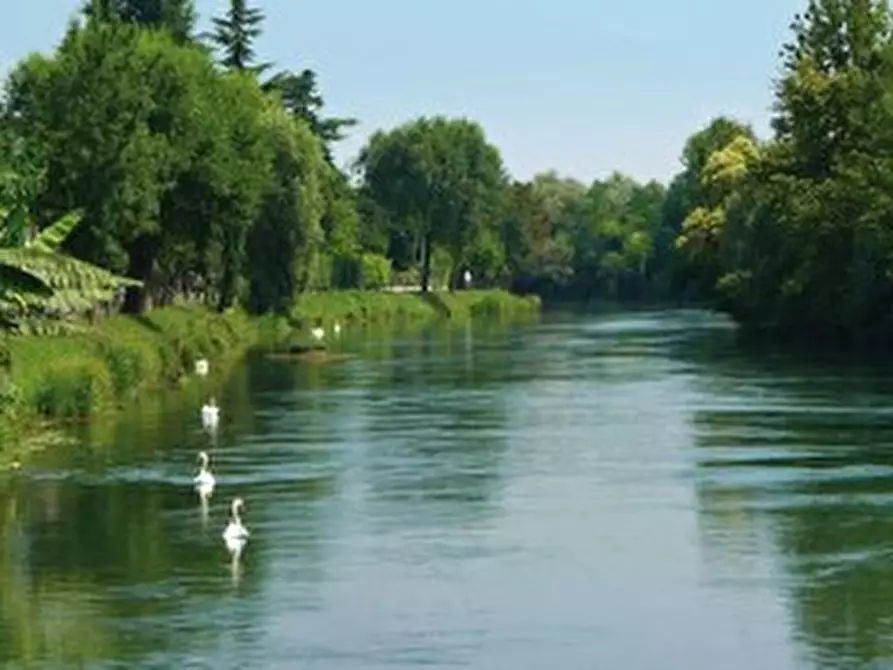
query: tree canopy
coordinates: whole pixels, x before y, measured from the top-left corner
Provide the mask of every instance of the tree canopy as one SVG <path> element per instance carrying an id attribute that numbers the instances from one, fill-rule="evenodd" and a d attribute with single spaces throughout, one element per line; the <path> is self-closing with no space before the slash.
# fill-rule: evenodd
<path id="1" fill-rule="evenodd" d="M 221 309 L 240 304 L 258 312 L 288 312 L 302 291 L 409 284 L 426 289 L 458 288 L 469 270 L 475 285 L 500 285 L 554 299 L 677 300 L 717 306 L 747 325 L 835 338 L 884 341 L 893 323 L 887 305 L 893 293 L 893 108 L 893 52 L 890 9 L 879 0 L 808 0 L 806 11 L 792 19 L 790 41 L 782 47 L 770 138 L 758 138 L 749 126 L 729 117 L 712 118 L 681 146 L 679 173 L 666 185 L 613 172 L 587 184 L 547 169 L 528 181 L 513 180 L 497 148 L 474 119 L 425 114 L 371 134 L 349 174 L 334 166 L 331 150 L 358 123 L 354 118 L 329 116 L 318 73 L 311 69 L 281 70 L 257 51 L 268 10 L 244 0 L 232 0 L 207 34 L 195 34 L 198 18 L 193 0 L 89 0 L 54 52 L 27 56 L 9 73 L 0 118 L 0 207 L 7 222 L 5 246 L 16 249 L 62 220 L 79 220 L 58 250 L 107 274 L 104 286 L 128 289 L 124 308 L 136 312 L 175 300 L 202 301 Z"/>
<path id="2" fill-rule="evenodd" d="M 676 243 L 700 281 L 699 291 L 749 325 L 839 341 L 882 342 L 888 338 L 891 321 L 888 305 L 893 291 L 890 246 L 893 227 L 890 192 L 893 169 L 890 139 L 891 117 L 891 16 L 885 3 L 869 0 L 811 0 L 806 11 L 791 22 L 792 38 L 782 49 L 782 75 L 776 85 L 772 139 L 760 143 L 742 128 L 719 139 L 693 181 L 697 197 L 687 204 L 683 233 Z"/>

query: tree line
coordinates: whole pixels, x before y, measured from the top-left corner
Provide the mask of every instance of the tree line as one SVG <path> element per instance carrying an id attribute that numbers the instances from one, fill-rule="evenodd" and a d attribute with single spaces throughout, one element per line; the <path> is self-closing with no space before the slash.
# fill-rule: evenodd
<path id="1" fill-rule="evenodd" d="M 124 309 L 134 313 L 181 298 L 202 300 L 222 310 L 239 303 L 256 312 L 288 312 L 302 291 L 381 287 L 394 283 L 457 287 L 467 269 L 476 283 L 539 293 L 547 298 L 682 300 L 713 304 L 751 325 L 839 337 L 870 333 L 883 338 L 893 323 L 886 305 L 893 288 L 893 198 L 893 153 L 890 149 L 893 48 L 890 11 L 879 0 L 812 0 L 791 25 L 792 39 L 782 50 L 771 138 L 760 141 L 748 125 L 718 117 L 684 142 L 680 173 L 666 186 L 616 173 L 588 184 L 547 171 L 526 182 L 513 179 L 480 125 L 471 119 L 424 116 L 372 135 L 349 171 L 335 166 L 331 149 L 358 121 L 328 115 L 316 72 L 281 70 L 255 52 L 265 15 L 245 0 L 231 0 L 226 15 L 213 18 L 210 32 L 197 33 L 194 0 L 89 0 L 54 52 L 27 56 L 8 74 L 0 117 L 0 205 L 27 212 L 30 228 L 39 231 L 76 211 L 80 222 L 64 240 L 64 251 L 100 269 L 107 289 L 112 275 L 127 279 Z"/>
<path id="2" fill-rule="evenodd" d="M 810 0 L 806 10 L 791 22 L 792 39 L 780 49 L 781 71 L 776 83 L 771 140 L 759 141 L 748 127 L 722 122 L 711 125 L 692 145 L 691 159 L 668 193 L 668 203 L 678 202 L 682 225 L 674 246 L 683 256 L 691 284 L 744 324 L 787 334 L 853 344 L 887 345 L 893 325 L 893 150 L 893 50 L 891 14 L 886 2 L 875 0 Z"/>

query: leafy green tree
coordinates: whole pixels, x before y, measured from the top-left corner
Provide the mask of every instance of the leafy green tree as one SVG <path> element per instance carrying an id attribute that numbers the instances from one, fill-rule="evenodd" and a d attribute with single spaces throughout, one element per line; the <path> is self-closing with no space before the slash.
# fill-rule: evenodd
<path id="1" fill-rule="evenodd" d="M 93 23 L 72 33 L 57 54 L 50 58 L 35 56 L 21 64 L 9 80 L 10 113 L 23 137 L 46 149 L 48 186 L 38 202 L 42 215 L 50 218 L 75 209 L 85 211 L 85 224 L 74 232 L 68 246 L 79 257 L 145 282 L 142 290 L 129 292 L 126 309 L 139 312 L 160 298 L 161 291 L 172 278 L 192 269 L 204 277 L 206 296 L 224 308 L 237 299 L 243 278 L 246 235 L 259 209 L 271 164 L 260 121 L 267 100 L 251 76 L 217 73 L 207 53 L 190 46 L 177 46 L 166 34 L 143 31 L 125 24 Z"/>
<path id="2" fill-rule="evenodd" d="M 87 219 L 71 239 L 71 249 L 81 257 L 118 272 L 128 270 L 129 253 L 139 238 L 157 227 L 160 173 L 164 169 L 165 143 L 147 127 L 150 116 L 157 109 L 145 88 L 151 80 L 147 56 L 163 53 L 170 40 L 160 35 L 144 35 L 128 25 L 93 24 L 73 34 L 54 57 L 34 56 L 22 63 L 9 79 L 10 110 L 23 137 L 46 150 L 48 187 L 38 204 L 49 218 L 74 209 L 83 209 Z M 91 56 L 95 53 L 103 54 L 101 60 Z"/>
<path id="3" fill-rule="evenodd" d="M 537 190 L 534 183 L 514 182 L 511 187 L 507 200 L 505 215 L 502 224 L 502 238 L 506 255 L 506 260 L 512 288 L 522 291 L 544 293 L 549 297 L 566 287 L 573 274 L 572 260 L 573 252 L 569 236 L 560 234 L 556 229 L 556 221 L 548 207 L 544 195 Z"/>
<path id="4" fill-rule="evenodd" d="M 90 18 L 102 21 L 112 21 L 117 20 L 135 24 L 142 27 L 165 29 L 180 42 L 188 41 L 193 34 L 197 16 L 194 0 L 89 0 L 84 8 L 85 15 Z"/>
<path id="5" fill-rule="evenodd" d="M 655 254 L 650 270 L 657 284 L 665 287 L 665 295 L 686 295 L 690 297 L 702 297 L 703 285 L 697 282 L 692 285 L 691 270 L 674 251 L 675 240 L 682 230 L 683 224 L 692 211 L 704 204 L 704 195 L 702 191 L 702 173 L 711 155 L 726 146 L 737 137 L 743 136 L 755 141 L 755 136 L 751 127 L 729 117 L 717 117 L 686 140 L 681 155 L 682 171 L 673 178 L 668 188 L 662 210 L 661 222 L 655 234 Z"/>
<path id="6" fill-rule="evenodd" d="M 783 47 L 782 76 L 776 86 L 775 117 L 771 120 L 779 143 L 787 146 L 789 159 L 793 160 L 802 175 L 820 179 L 834 176 L 834 165 L 846 152 L 868 148 L 876 138 L 880 100 L 886 93 L 882 78 L 891 36 L 891 15 L 886 1 L 870 0 L 810 0 L 806 12 L 795 17 L 791 25 L 793 39 Z"/>
<path id="7" fill-rule="evenodd" d="M 538 250 L 539 261 L 545 264 L 543 278 L 547 292 L 555 292 L 568 296 L 574 293 L 575 275 L 574 259 L 577 253 L 575 246 L 575 237 L 580 226 L 587 189 L 586 185 L 576 179 L 560 177 L 555 170 L 534 175 L 531 185 L 533 202 L 527 204 L 542 210 L 546 223 L 541 230 L 548 231 L 545 238 L 546 246 Z"/>
<path id="8" fill-rule="evenodd" d="M 893 332 L 888 305 L 893 296 L 893 236 L 888 232 L 893 210 L 888 194 L 893 186 L 893 160 L 889 93 L 893 88 L 893 51 L 891 47 L 891 16 L 885 3 L 868 0 L 811 0 L 806 12 L 792 22 L 792 39 L 783 49 L 782 77 L 777 82 L 773 141 L 759 147 L 746 132 L 711 149 L 692 191 L 698 194 L 678 210 L 687 214 L 677 245 L 703 296 L 708 295 L 746 324 L 819 337 L 882 341 Z"/>
<path id="9" fill-rule="evenodd" d="M 575 287 L 578 294 L 587 298 L 596 296 L 615 297 L 618 292 L 619 284 L 629 265 L 643 266 L 648 252 L 649 238 L 643 242 L 633 238 L 632 243 L 635 253 L 629 254 L 632 258 L 628 260 L 625 255 L 627 239 L 637 231 L 630 230 L 626 219 L 629 202 L 638 185 L 632 178 L 614 172 L 607 180 L 594 182 L 586 193 L 578 208 L 572 231 L 572 243 L 575 250 L 573 262 Z M 640 251 L 637 246 L 645 246 Z"/>
<path id="10" fill-rule="evenodd" d="M 320 253 L 324 235 L 322 222 L 326 206 L 325 189 L 331 168 L 325 161 L 320 141 L 303 121 L 291 118 L 279 105 L 271 105 L 265 113 L 264 122 L 273 153 L 273 177 L 265 194 L 261 211 L 249 235 L 248 247 L 250 275 L 249 305 L 254 311 L 287 313 L 299 293 L 307 284 L 309 271 L 314 255 Z"/>
<path id="11" fill-rule="evenodd" d="M 784 47 L 783 72 L 776 89 L 775 140 L 766 150 L 756 185 L 765 212 L 759 219 L 763 238 L 776 242 L 762 263 L 747 268 L 763 287 L 771 284 L 777 287 L 760 302 L 760 311 L 780 327 L 832 337 L 875 336 L 891 330 L 886 306 L 891 298 L 889 236 L 885 231 L 893 213 L 885 195 L 893 182 L 893 164 L 889 148 L 891 112 L 888 102 L 890 88 L 890 13 L 885 3 L 868 0 L 812 0 L 804 14 L 794 19 L 792 40 Z M 750 245 L 764 245 L 764 241 L 751 237 Z"/>
<path id="12" fill-rule="evenodd" d="M 737 214 L 749 215 L 747 208 L 742 209 L 742 203 L 753 186 L 751 175 L 760 158 L 759 148 L 748 136 L 741 134 L 709 157 L 702 171 L 700 188 L 702 204 L 696 207 L 687 216 L 675 245 L 683 254 L 688 266 L 699 283 L 701 295 L 709 295 L 718 288 L 741 290 L 741 282 L 749 276 L 735 271 L 741 266 L 733 251 L 725 248 L 729 242 L 746 233 L 745 229 L 730 229 Z"/>
<path id="13" fill-rule="evenodd" d="M 890 15 L 885 3 L 868 0 L 837 2 L 813 0 L 805 13 L 792 23 L 793 38 L 784 50 L 783 74 L 776 89 L 775 141 L 766 153 L 765 177 L 760 184 L 782 228 L 775 237 L 780 243 L 774 254 L 780 261 L 774 279 L 780 290 L 766 308 L 787 326 L 837 337 L 859 331 L 884 331 L 889 325 L 878 328 L 890 297 L 888 253 L 882 224 L 892 213 L 885 197 L 877 197 L 890 186 L 891 165 L 888 140 L 890 119 L 889 94 Z"/>
<path id="14" fill-rule="evenodd" d="M 323 115 L 324 101 L 318 89 L 317 75 L 313 70 L 305 69 L 296 74 L 288 71 L 279 72 L 268 80 L 264 85 L 265 90 L 277 92 L 287 110 L 296 117 L 305 120 L 310 127 L 323 141 L 327 159 L 332 162 L 331 145 L 344 139 L 346 130 L 357 125 L 358 120 L 353 118 L 327 117 Z"/>
<path id="15" fill-rule="evenodd" d="M 45 171 L 40 155 L 4 127 L 0 132 L 0 324 L 8 331 L 24 332 L 57 330 L 62 324 L 50 320 L 52 316 L 82 313 L 103 302 L 111 302 L 119 290 L 140 283 L 113 275 L 99 268 L 61 253 L 61 245 L 82 219 L 81 213 L 72 211 L 42 231 L 33 220 L 30 212 L 33 202 L 45 186 Z"/>
<path id="16" fill-rule="evenodd" d="M 660 223 L 666 188 L 655 182 L 641 184 L 627 176 L 615 172 L 605 180 L 593 182 L 589 187 L 573 179 L 561 178 L 554 171 L 536 175 L 528 189 L 516 185 L 513 194 L 516 206 L 503 233 L 511 271 L 525 277 L 523 283 L 550 294 L 585 300 L 592 298 L 638 298 L 653 294 L 650 263 L 654 256 L 655 236 Z"/>
<path id="17" fill-rule="evenodd" d="M 480 125 L 466 119 L 449 119 L 442 117 L 423 117 L 389 131 L 375 133 L 362 152 L 358 164 L 362 177 L 364 194 L 382 209 L 393 226 L 409 241 L 421 268 L 421 284 L 424 291 L 429 289 L 433 251 L 438 250 L 449 254 L 451 264 L 450 275 L 455 282 L 463 265 L 469 262 L 473 243 L 485 229 L 498 226 L 502 200 L 507 181 L 500 154 L 487 140 Z"/>

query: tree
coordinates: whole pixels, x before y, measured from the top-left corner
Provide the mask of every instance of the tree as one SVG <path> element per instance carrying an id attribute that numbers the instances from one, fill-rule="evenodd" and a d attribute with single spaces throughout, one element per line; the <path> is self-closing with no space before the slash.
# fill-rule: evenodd
<path id="1" fill-rule="evenodd" d="M 214 32 L 211 38 L 222 53 L 221 64 L 230 70 L 247 71 L 259 74 L 271 66 L 266 63 L 252 65 L 255 59 L 254 42 L 262 33 L 261 25 L 265 19 L 263 12 L 259 9 L 248 6 L 246 0 L 230 0 L 230 6 L 224 18 L 213 17 Z"/>
<path id="2" fill-rule="evenodd" d="M 716 135 L 723 141 L 701 143 L 711 150 L 695 152 L 697 170 L 688 169 L 671 189 L 666 207 L 676 216 L 686 215 L 676 246 L 681 252 L 682 264 L 702 297 L 707 297 L 747 325 L 820 337 L 884 341 L 893 331 L 888 305 L 893 297 L 893 239 L 888 222 L 893 221 L 893 202 L 888 195 L 893 187 L 893 116 L 889 94 L 893 87 L 893 47 L 891 43 L 891 16 L 885 3 L 872 0 L 811 0 L 806 12 L 792 21 L 792 40 L 782 48 L 782 75 L 776 86 L 773 141 L 759 144 L 748 131 L 729 139 L 730 126 Z"/>
<path id="3" fill-rule="evenodd" d="M 44 218 L 76 209 L 85 211 L 85 224 L 75 231 L 67 246 L 79 257 L 144 282 L 143 289 L 129 291 L 126 309 L 140 312 L 154 301 L 162 300 L 172 281 L 193 270 L 204 278 L 205 294 L 222 308 L 234 303 L 242 285 L 246 235 L 258 212 L 271 165 L 260 121 L 267 100 L 251 76 L 217 73 L 208 55 L 196 47 L 175 45 L 168 35 L 140 30 L 125 24 L 92 23 L 73 33 L 54 58 L 31 57 L 12 74 L 9 84 L 10 114 L 23 137 L 46 149 L 48 186 L 37 204 Z"/>
<path id="4" fill-rule="evenodd" d="M 704 297 L 698 293 L 704 289 L 701 283 L 690 285 L 690 269 L 680 257 L 674 253 L 674 241 L 681 233 L 684 222 L 691 213 L 705 202 L 703 190 L 703 171 L 711 155 L 721 149 L 740 136 L 756 141 L 752 128 L 748 125 L 727 117 L 717 117 L 686 140 L 680 158 L 683 169 L 673 179 L 668 187 L 662 210 L 660 225 L 655 233 L 655 256 L 650 270 L 654 276 L 660 276 L 658 283 L 667 286 L 667 293 L 699 298 Z"/>
<path id="5" fill-rule="evenodd" d="M 703 204 L 696 207 L 687 216 L 675 245 L 682 253 L 697 279 L 701 295 L 710 296 L 714 290 L 727 291 L 733 290 L 740 295 L 744 290 L 742 284 L 750 273 L 742 268 L 742 259 L 736 252 L 742 238 L 747 235 L 746 223 L 737 229 L 729 229 L 737 221 L 736 214 L 748 218 L 751 206 L 744 204 L 754 186 L 751 176 L 760 158 L 759 148 L 750 137 L 742 133 L 709 157 L 702 171 L 700 188 Z"/>
<path id="6" fill-rule="evenodd" d="M 668 191 L 664 209 L 662 226 L 674 236 L 680 232 L 683 222 L 690 212 L 702 203 L 702 173 L 711 155 L 726 146 L 737 137 L 744 136 L 752 140 L 756 139 L 751 127 L 736 120 L 725 117 L 717 117 L 709 122 L 706 126 L 687 139 L 682 150 L 680 161 L 683 169 L 672 181 Z"/>
<path id="7" fill-rule="evenodd" d="M 842 152 L 864 148 L 872 142 L 872 129 L 877 127 L 877 102 L 885 93 L 878 77 L 885 64 L 884 53 L 889 47 L 891 35 L 891 16 L 886 1 L 870 0 L 811 0 L 804 15 L 796 15 L 791 25 L 793 40 L 782 47 L 783 75 L 776 86 L 775 114 L 772 123 L 778 141 L 787 145 L 798 159 L 798 168 L 805 175 L 820 178 L 832 176 L 834 162 Z"/>
<path id="8" fill-rule="evenodd" d="M 573 274 L 572 262 L 573 254 L 569 236 L 556 232 L 556 223 L 547 207 L 543 194 L 538 191 L 533 183 L 516 182 L 511 185 L 506 204 L 506 210 L 502 224 L 502 239 L 506 255 L 506 260 L 512 288 L 519 291 L 543 293 L 548 296 L 556 293 L 566 286 Z"/>
<path id="9" fill-rule="evenodd" d="M 779 287 L 765 309 L 790 326 L 833 337 L 846 336 L 858 331 L 879 331 L 872 321 L 882 320 L 891 294 L 888 236 L 881 233 L 893 211 L 882 194 L 890 187 L 893 168 L 891 161 L 889 91 L 891 19 L 886 3 L 873 0 L 811 0 L 807 11 L 792 22 L 793 39 L 783 48 L 783 75 L 777 86 L 774 118 L 775 142 L 766 150 L 760 188 L 775 220 L 774 283 Z"/>
<path id="10" fill-rule="evenodd" d="M 289 313 L 296 297 L 306 284 L 314 254 L 319 253 L 323 238 L 322 220 L 325 210 L 324 189 L 331 168 L 324 159 L 320 141 L 303 121 L 291 118 L 279 105 L 270 105 L 264 116 L 264 123 L 273 153 L 273 177 L 265 194 L 260 213 L 249 235 L 248 246 L 250 277 L 249 308 L 258 313 L 270 312 Z"/>
<path id="11" fill-rule="evenodd" d="M 159 277 L 161 285 L 185 274 L 198 274 L 206 288 L 204 297 L 221 311 L 246 298 L 250 279 L 247 250 L 249 232 L 256 222 L 275 174 L 275 147 L 266 118 L 270 103 L 251 75 L 237 72 L 218 75 L 212 71 L 205 86 L 198 88 L 197 113 L 188 114 L 186 118 L 195 124 L 181 147 L 188 152 L 177 178 L 162 204 L 162 235 L 157 239 L 159 256 L 175 260 L 164 265 L 166 272 Z M 190 251 L 186 255 L 176 241 Z"/>
<path id="12" fill-rule="evenodd" d="M 656 181 L 642 184 L 628 176 L 615 172 L 606 179 L 595 181 L 589 186 L 570 178 L 563 178 L 552 170 L 535 176 L 528 189 L 516 185 L 512 194 L 510 210 L 503 233 L 509 266 L 526 288 L 583 300 L 598 297 L 610 299 L 640 298 L 655 292 L 650 272 L 666 189 Z"/>
<path id="13" fill-rule="evenodd" d="M 166 29 L 179 43 L 190 40 L 194 30 L 196 21 L 195 0 L 88 0 L 83 12 L 88 18 L 107 22 L 116 20 L 135 24 L 142 27 Z"/>
<path id="14" fill-rule="evenodd" d="M 140 283 L 113 275 L 97 267 L 60 253 L 60 246 L 82 220 L 81 212 L 70 212 L 41 232 L 29 213 L 35 198 L 45 186 L 45 172 L 40 155 L 5 128 L 0 131 L 0 322 L 5 329 L 20 332 L 56 330 L 62 325 L 51 321 L 48 317 L 82 312 L 102 302 L 112 301 L 117 290 Z"/>
<path id="15" fill-rule="evenodd" d="M 264 85 L 265 90 L 278 93 L 285 108 L 296 117 L 304 120 L 323 141 L 327 160 L 332 161 L 331 145 L 345 138 L 345 130 L 357 125 L 357 118 L 323 117 L 324 100 L 318 90 L 316 73 L 308 68 L 297 74 L 287 71 L 283 71 L 273 76 Z"/>
<path id="16" fill-rule="evenodd" d="M 423 117 L 389 131 L 375 133 L 361 153 L 358 163 L 362 177 L 364 194 L 384 210 L 395 231 L 412 245 L 421 268 L 422 289 L 428 291 L 433 251 L 438 250 L 450 256 L 452 282 L 456 281 L 464 263 L 468 262 L 473 243 L 484 230 L 498 226 L 502 197 L 507 186 L 507 180 L 499 151 L 488 143 L 481 126 L 466 119 L 449 119 L 442 117 Z"/>

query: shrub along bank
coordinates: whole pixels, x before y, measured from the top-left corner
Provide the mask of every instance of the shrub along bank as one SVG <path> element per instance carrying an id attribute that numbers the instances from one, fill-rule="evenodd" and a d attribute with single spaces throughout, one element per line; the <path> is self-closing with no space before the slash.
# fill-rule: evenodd
<path id="1" fill-rule="evenodd" d="M 320 325 L 326 327 L 336 322 L 370 324 L 410 322 L 446 318 L 456 320 L 478 317 L 513 319 L 536 317 L 542 308 L 538 295 L 519 296 L 501 289 L 446 292 L 394 292 L 334 291 L 303 294 L 298 300 L 293 312 L 294 322 L 301 327 Z"/>

